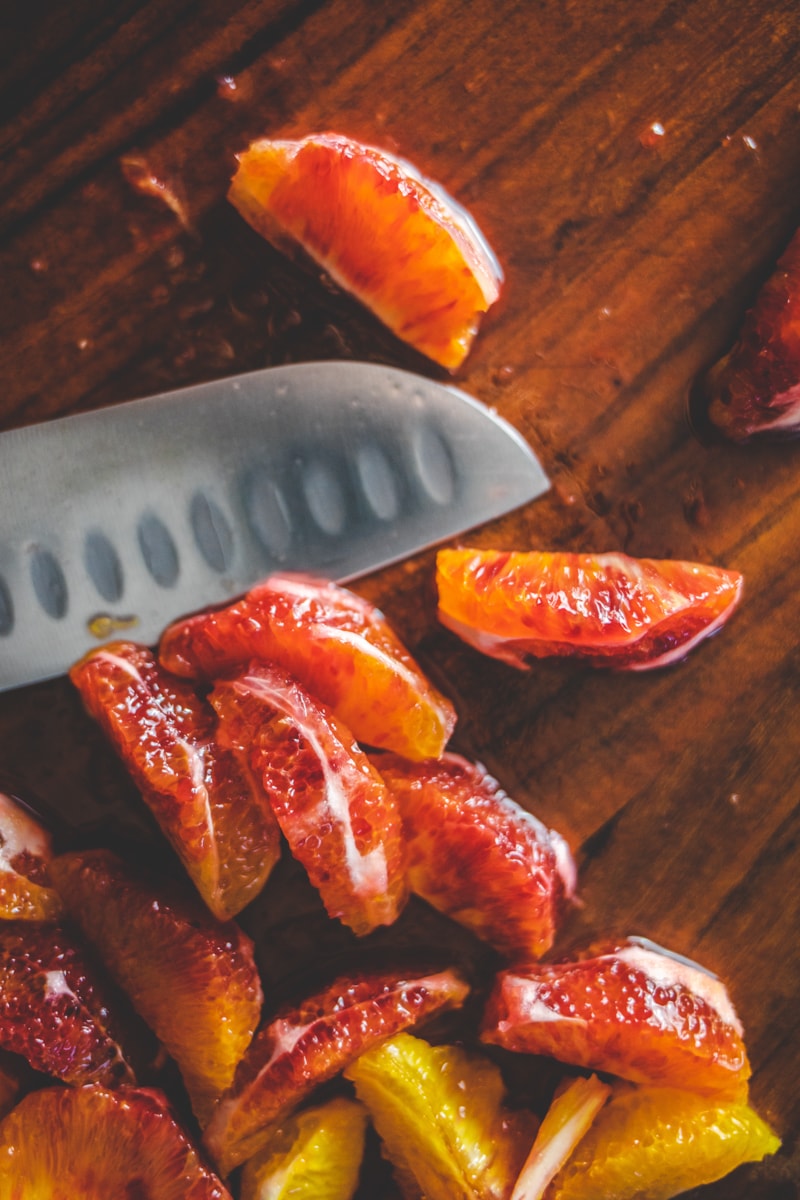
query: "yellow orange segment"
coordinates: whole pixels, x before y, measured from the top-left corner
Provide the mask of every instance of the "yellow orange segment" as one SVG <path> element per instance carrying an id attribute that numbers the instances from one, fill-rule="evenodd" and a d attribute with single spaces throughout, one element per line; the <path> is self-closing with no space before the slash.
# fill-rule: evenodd
<path id="1" fill-rule="evenodd" d="M 368 1117 L 363 1105 L 339 1096 L 325 1104 L 307 1109 L 291 1118 L 275 1132 L 264 1149 L 244 1166 L 241 1182 L 241 1200 L 351 1200 L 358 1185 Z"/>
<path id="2" fill-rule="evenodd" d="M 756 1162 L 777 1151 L 781 1143 L 764 1121 L 745 1103 L 714 1101 L 672 1089 L 648 1088 L 626 1088 L 619 1091 L 601 1111 L 546 1195 L 547 1200 L 669 1200 L 680 1193 L 721 1179 L 744 1162 Z"/>
<path id="3" fill-rule="evenodd" d="M 455 370 L 467 355 L 482 315 L 498 297 L 503 276 L 495 255 L 471 215 L 438 184 L 420 174 L 412 164 L 389 153 L 335 133 L 321 133 L 298 140 L 259 140 L 238 156 L 239 163 L 228 197 L 251 226 L 281 250 L 299 244 L 333 279 L 373 311 L 398 336 L 447 369 Z"/>

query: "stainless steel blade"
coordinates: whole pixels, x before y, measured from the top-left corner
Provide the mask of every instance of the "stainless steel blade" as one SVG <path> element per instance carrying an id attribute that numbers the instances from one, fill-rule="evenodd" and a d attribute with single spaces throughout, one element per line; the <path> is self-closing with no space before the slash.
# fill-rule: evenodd
<path id="1" fill-rule="evenodd" d="M 120 635 L 153 644 L 168 622 L 187 612 L 232 598 L 275 569 L 307 571 L 345 582 L 446 539 L 532 500 L 550 486 L 543 470 L 527 444 L 512 427 L 460 390 L 381 365 L 335 362 L 273 368 L 0 434 L 0 690 L 59 674 L 93 645 Z"/>

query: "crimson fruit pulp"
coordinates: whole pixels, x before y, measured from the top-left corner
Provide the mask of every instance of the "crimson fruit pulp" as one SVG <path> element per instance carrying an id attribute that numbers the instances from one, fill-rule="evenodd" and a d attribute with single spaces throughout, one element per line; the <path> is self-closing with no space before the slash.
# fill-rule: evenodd
<path id="1" fill-rule="evenodd" d="M 561 913 L 575 888 L 575 869 L 567 844 L 503 792 L 498 783 L 484 769 L 448 752 L 441 760 L 415 764 L 391 754 L 374 754 L 373 761 L 399 805 L 409 857 L 409 881 L 413 891 L 441 911 L 466 926 L 510 959 L 538 958 L 552 946 Z"/>
<path id="2" fill-rule="evenodd" d="M 471 216 L 439 185 L 421 175 L 408 161 L 341 135 L 326 132 L 295 141 L 261 139 L 238 156 L 239 163 L 228 198 L 254 229 L 280 249 L 292 249 L 297 245 L 325 269 L 331 277 L 373 311 L 398 336 L 449 370 L 455 370 L 467 356 L 481 317 L 497 299 L 503 278 L 499 263 Z"/>
<path id="3" fill-rule="evenodd" d="M 24 1056 L 33 1068 L 71 1084 L 100 1083 L 109 1086 L 135 1081 L 114 1012 L 123 1000 L 99 974 L 96 965 L 67 932 L 57 926 L 20 921 L 4 921 L 0 923 L 0 1047 Z"/>
<path id="4" fill-rule="evenodd" d="M 236 753 L 261 783 L 294 856 L 304 865 L 330 916 L 340 919 L 360 935 L 395 921 L 407 897 L 405 855 L 400 818 L 393 798 L 348 729 L 286 672 L 276 667 L 254 665 L 245 675 L 218 684 L 209 698 L 220 718 L 220 740 Z"/>
<path id="5" fill-rule="evenodd" d="M 703 390 L 709 401 L 708 414 L 711 422 L 732 441 L 745 442 L 757 437 L 797 435 L 800 431 L 800 235 L 797 231 L 773 273 L 759 293 L 753 307 L 746 316 L 737 342 L 731 351 L 712 368 L 703 382 Z"/>
<path id="6" fill-rule="evenodd" d="M 70 675 L 91 715 L 99 721 L 212 913 L 224 920 L 238 912 L 260 891 L 280 853 L 280 838 L 273 815 L 259 789 L 233 756 L 221 751 L 214 741 L 214 714 L 186 681 L 170 677 L 147 648 L 130 643 L 114 643 L 93 651 L 71 669 Z"/>
<path id="7" fill-rule="evenodd" d="M 134 870 L 109 851 L 95 850 L 62 855 L 52 862 L 53 877 L 69 911 L 134 1006 L 178 1064 L 198 1120 L 206 1120 L 218 1096 L 231 1084 L 237 1064 L 247 1049 L 260 1018 L 262 993 L 250 939 L 232 922 L 222 923 L 213 918 L 193 895 Z"/>
<path id="8" fill-rule="evenodd" d="M 0 919 L 55 920 L 60 916 L 62 907 L 58 895 L 49 885 L 48 864 L 52 854 L 51 839 L 45 830 L 10 796 L 0 791 Z"/>
<path id="9" fill-rule="evenodd" d="M 514 1051 L 549 1056 L 577 1066 L 603 1071 L 634 1081 L 735 1098 L 746 1095 L 750 1069 L 739 1020 L 722 981 L 700 967 L 643 940 L 633 938 L 619 945 L 611 945 L 576 961 L 519 966 L 500 973 L 488 1000 L 481 1033 L 483 1040 Z"/>
<path id="10" fill-rule="evenodd" d="M 202 1161 L 175 1120 L 163 1095 L 155 1090 L 124 1087 L 111 1093 L 95 1085 L 74 1089 L 45 1089 L 29 1094 L 0 1124 L 0 1200 L 103 1200 L 126 1197 L 148 1200 L 231 1200 L 228 1192 Z"/>
<path id="11" fill-rule="evenodd" d="M 255 660 L 279 664 L 335 712 L 360 743 L 393 750 L 412 759 L 440 756 L 456 722 L 453 706 L 432 687 L 377 608 L 350 591 L 328 582 L 298 576 L 274 575 L 231 606 L 179 621 L 167 630 L 160 643 L 160 659 L 165 668 L 177 675 L 212 680 L 237 673 Z"/>
<path id="12" fill-rule="evenodd" d="M 477 650 L 524 670 L 530 657 L 563 656 L 579 658 L 596 667 L 644 670 L 680 661 L 701 641 L 719 630 L 732 614 L 741 596 L 744 578 L 737 572 L 700 564 L 668 560 L 634 559 L 619 553 L 596 555 L 463 549 L 440 551 L 436 559 L 440 621 Z"/>
<path id="13" fill-rule="evenodd" d="M 453 971 L 448 971 L 412 978 L 395 973 L 376 973 L 339 979 L 298 1006 L 286 1008 L 260 1030 L 236 1074 L 234 1084 L 218 1104 L 203 1139 L 211 1157 L 224 1176 L 267 1143 L 275 1126 L 285 1119 L 316 1085 L 329 1080 L 375 1043 L 446 1010 L 462 1005 L 470 989 Z"/>

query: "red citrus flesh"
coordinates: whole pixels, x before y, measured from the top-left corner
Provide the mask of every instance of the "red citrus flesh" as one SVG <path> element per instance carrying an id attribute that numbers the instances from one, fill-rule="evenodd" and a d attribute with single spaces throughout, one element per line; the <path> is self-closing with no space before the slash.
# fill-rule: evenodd
<path id="1" fill-rule="evenodd" d="M 100 850 L 66 854 L 53 860 L 52 874 L 69 912 L 98 951 L 108 969 L 179 1066 L 198 1120 L 206 1120 L 217 1097 L 228 1087 L 258 1025 L 263 996 L 253 954 L 253 944 L 234 922 L 219 923 L 192 895 L 130 868 L 111 852 Z"/>
<path id="2" fill-rule="evenodd" d="M 468 353 L 481 317 L 498 297 L 503 277 L 498 261 L 470 214 L 437 184 L 421 175 L 413 165 L 386 152 L 333 133 L 311 135 L 299 141 L 260 140 L 238 156 L 239 165 L 228 198 L 254 229 L 281 250 L 300 246 L 338 283 L 371 309 L 395 334 L 446 368 L 457 369 Z"/>
<path id="3" fill-rule="evenodd" d="M 259 1032 L 237 1072 L 233 1086 L 219 1102 L 203 1139 L 211 1156 L 224 1176 L 267 1143 L 272 1128 L 286 1118 L 315 1086 L 335 1076 L 372 1045 L 436 1014 L 462 1005 L 470 989 L 454 972 L 449 971 L 413 978 L 391 973 L 370 974 L 338 980 L 297 1007 L 287 1007 Z"/>
<path id="4" fill-rule="evenodd" d="M 377 608 L 348 590 L 331 583 L 298 576 L 275 575 L 229 607 L 181 620 L 166 630 L 160 645 L 160 659 L 166 669 L 180 676 L 213 680 L 239 672 L 254 660 L 277 663 L 335 712 L 361 743 L 393 750 L 413 760 L 440 756 L 456 722 L 453 706 L 432 687 Z"/>
<path id="5" fill-rule="evenodd" d="M 736 442 L 746 442 L 760 435 L 776 436 L 796 435 L 800 430 L 800 235 L 797 231 L 774 271 L 759 293 L 753 307 L 746 316 L 736 345 L 709 373 L 704 383 L 704 389 L 709 398 L 709 418 L 727 436 Z"/>
<path id="6" fill-rule="evenodd" d="M 52 854 L 51 836 L 10 796 L 0 791 L 0 918 L 24 920 L 55 920 L 60 916 L 62 907 L 57 893 L 49 886 L 48 864 Z"/>
<path id="7" fill-rule="evenodd" d="M 219 683 L 209 698 L 220 718 L 219 737 L 224 745 L 234 751 L 261 782 L 293 855 L 302 863 L 329 913 L 363 936 L 379 925 L 393 924 L 407 899 L 405 855 L 399 812 L 385 785 L 347 728 L 325 706 L 311 696 L 286 672 L 274 666 L 256 665 L 238 679 Z"/>
<path id="8" fill-rule="evenodd" d="M 93 651 L 71 669 L 70 675 L 91 715 L 100 723 L 211 911 L 223 921 L 238 912 L 259 892 L 280 855 L 280 840 L 276 822 L 259 788 L 231 754 L 221 751 L 214 739 L 214 714 L 188 683 L 167 674 L 147 648 L 130 643 L 115 643 Z"/>
<path id="9" fill-rule="evenodd" d="M 114 1016 L 115 1006 L 124 1000 L 101 977 L 83 949 L 60 927 L 23 921 L 0 922 L 0 1047 L 23 1056 L 33 1068 L 71 1084 L 101 1083 L 108 1087 L 135 1080 L 122 1044 L 121 1031 Z"/>
<path id="10" fill-rule="evenodd" d="M 582 1067 L 604 1071 L 635 1082 L 675 1087 L 699 1093 L 741 1098 L 746 1092 L 750 1071 L 740 1023 L 723 983 L 700 967 L 642 939 L 630 939 L 623 944 L 574 962 L 522 966 L 500 973 L 489 998 L 482 1027 L 482 1040 L 519 1052 L 548 1056 Z"/>
<path id="11" fill-rule="evenodd" d="M 436 559 L 440 621 L 478 651 L 525 670 L 531 657 L 562 656 L 579 658 L 596 667 L 645 670 L 682 660 L 701 641 L 718 631 L 732 614 L 742 595 L 743 577 L 737 572 L 700 564 L 667 560 L 634 559 L 619 553 L 597 555 L 464 549 L 440 551 Z"/>
<path id="12" fill-rule="evenodd" d="M 172 1115 L 164 1096 L 156 1090 L 125 1087 L 111 1093 L 95 1085 L 76 1089 L 43 1089 L 28 1096 L 0 1123 L 0 1200 L 107 1200 L 126 1197 L 132 1200 L 231 1200 L 228 1191 L 203 1163 Z"/>
<path id="13" fill-rule="evenodd" d="M 390 754 L 376 755 L 372 759 L 398 803 L 409 854 L 409 880 L 412 890 L 438 909 L 468 927 L 502 953 L 515 960 L 540 957 L 551 947 L 562 911 L 575 886 L 575 869 L 567 844 L 503 792 L 499 784 L 483 768 L 453 754 L 445 754 L 441 760 L 415 764 Z"/>

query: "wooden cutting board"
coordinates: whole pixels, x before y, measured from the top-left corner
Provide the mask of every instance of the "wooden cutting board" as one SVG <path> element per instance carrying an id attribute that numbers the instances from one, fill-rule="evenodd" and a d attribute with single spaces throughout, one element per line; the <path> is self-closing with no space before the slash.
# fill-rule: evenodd
<path id="1" fill-rule="evenodd" d="M 506 285 L 457 381 L 516 425 L 541 456 L 554 483 L 548 497 L 475 533 L 469 540 L 483 547 L 605 550 L 710 561 L 745 572 L 747 597 L 731 625 L 679 667 L 643 675 L 614 675 L 549 661 L 524 674 L 477 656 L 436 625 L 431 552 L 363 581 L 358 589 L 382 606 L 406 641 L 458 707 L 457 748 L 485 763 L 513 796 L 567 836 L 579 861 L 582 900 L 565 937 L 613 932 L 642 934 L 700 960 L 725 978 L 744 1023 L 754 1068 L 753 1100 L 785 1140 L 778 1158 L 693 1194 L 716 1199 L 785 1200 L 798 1195 L 800 1108 L 798 884 L 800 704 L 799 445 L 704 446 L 686 423 L 684 396 L 697 372 L 727 348 L 747 307 L 797 225 L 800 189 L 800 10 L 795 0 L 655 0 L 651 3 L 506 0 L 269 0 L 33 1 L 0 14 L 2 157 L 0 161 L 0 423 L 6 428 L 265 365 L 321 358 L 360 358 L 441 374 L 396 342 L 358 306 L 289 265 L 256 237 L 224 200 L 236 153 L 253 137 L 338 130 L 407 156 L 472 210 L 505 265 Z M 145 825 L 137 799 L 64 680 L 0 697 L 0 768 L 39 795 L 42 805 L 107 829 L 125 807 L 132 826 Z M 297 871 L 286 865 L 275 876 L 250 919 L 270 931 L 261 963 L 275 997 L 312 952 L 323 959 L 368 952 L 329 927 Z M 415 905 L 388 946 L 432 940 L 481 965 L 477 947 Z M 179 212 L 130 185 L 142 174 L 168 183 Z"/>

